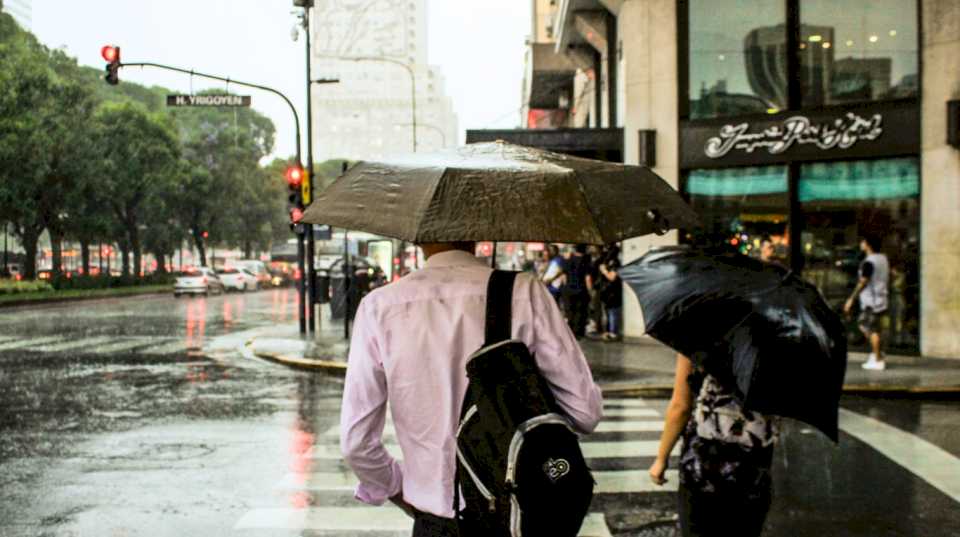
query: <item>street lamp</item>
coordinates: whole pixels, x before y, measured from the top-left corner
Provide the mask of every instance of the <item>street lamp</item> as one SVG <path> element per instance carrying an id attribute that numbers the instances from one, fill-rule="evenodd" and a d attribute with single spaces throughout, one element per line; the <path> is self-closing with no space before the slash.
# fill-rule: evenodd
<path id="1" fill-rule="evenodd" d="M 364 57 L 334 57 L 334 59 L 356 62 L 380 62 L 389 63 L 403 67 L 410 76 L 411 86 L 411 112 L 412 140 L 413 152 L 417 153 L 417 124 L 416 101 L 416 79 L 414 70 L 411 65 L 401 61 L 386 57 Z"/>
<path id="2" fill-rule="evenodd" d="M 432 130 L 440 134 L 442 147 L 445 148 L 447 145 L 445 132 L 441 128 L 434 125 L 420 123 L 419 125 L 414 125 L 410 123 L 399 123 L 394 126 L 401 127 L 409 127 L 413 126 L 416 128 L 427 128 Z"/>

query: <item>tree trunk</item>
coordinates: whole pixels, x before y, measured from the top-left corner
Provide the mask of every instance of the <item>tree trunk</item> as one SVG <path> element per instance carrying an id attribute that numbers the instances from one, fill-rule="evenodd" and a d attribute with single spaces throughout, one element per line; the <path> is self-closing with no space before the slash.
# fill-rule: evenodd
<path id="1" fill-rule="evenodd" d="M 81 256 L 82 262 L 82 271 L 83 275 L 90 276 L 90 256 L 89 243 L 86 241 L 80 241 Z"/>
<path id="2" fill-rule="evenodd" d="M 130 277 L 130 250 L 127 241 L 123 239 L 118 245 L 121 251 L 122 271 L 122 276 L 126 277 Z"/>
<path id="3" fill-rule="evenodd" d="M 33 233 L 26 230 L 20 238 L 24 251 L 24 260 L 23 268 L 24 278 L 30 280 L 35 279 L 37 275 L 37 267 L 36 263 L 37 253 L 37 245 L 39 237 L 39 233 Z"/>
<path id="4" fill-rule="evenodd" d="M 62 275 L 63 269 L 62 242 L 62 235 L 48 228 L 50 238 L 52 254 L 52 264 L 51 269 L 54 276 Z"/>
<path id="5" fill-rule="evenodd" d="M 207 265 L 205 246 L 204 240 L 203 239 L 199 232 L 194 231 L 192 234 L 196 249 L 197 248 L 201 266 L 206 267 Z"/>
<path id="6" fill-rule="evenodd" d="M 245 241 L 244 244 L 244 258 L 247 259 L 252 259 L 252 252 L 253 248 L 252 241 Z"/>
<path id="7" fill-rule="evenodd" d="M 142 257 L 143 255 L 140 243 L 139 231 L 134 224 L 130 229 L 130 244 L 133 255 L 133 261 L 134 275 L 138 278 L 142 276 Z"/>
<path id="8" fill-rule="evenodd" d="M 153 254 L 155 258 L 157 263 L 156 274 L 167 274 L 166 259 L 166 254 L 156 251 Z"/>

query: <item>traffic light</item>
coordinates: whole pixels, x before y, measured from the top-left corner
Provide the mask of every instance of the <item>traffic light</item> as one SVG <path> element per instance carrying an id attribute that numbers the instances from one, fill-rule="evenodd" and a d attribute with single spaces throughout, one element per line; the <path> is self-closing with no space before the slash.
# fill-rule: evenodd
<path id="1" fill-rule="evenodd" d="M 101 56 L 108 62 L 105 68 L 106 74 L 104 78 L 110 85 L 117 85 L 119 82 L 118 73 L 120 65 L 120 48 L 112 45 L 108 45 L 101 48 Z"/>
<path id="2" fill-rule="evenodd" d="M 289 166 L 286 171 L 285 175 L 288 186 L 289 193 L 288 200 L 288 212 L 290 220 L 290 227 L 292 231 L 297 232 L 297 228 L 302 217 L 304 208 L 302 187 L 304 180 L 305 174 L 304 170 L 300 164 L 296 163 Z"/>

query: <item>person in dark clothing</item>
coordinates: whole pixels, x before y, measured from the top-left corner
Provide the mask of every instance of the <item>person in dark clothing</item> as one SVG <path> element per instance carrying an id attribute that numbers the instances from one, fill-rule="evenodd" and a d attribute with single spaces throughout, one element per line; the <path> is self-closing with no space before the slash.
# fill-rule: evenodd
<path id="1" fill-rule="evenodd" d="M 622 309 L 623 301 L 622 282 L 618 273 L 620 267 L 619 254 L 619 248 L 613 246 L 605 257 L 604 262 L 598 267 L 604 284 L 600 295 L 606 314 L 607 328 L 602 338 L 606 341 L 618 341 L 622 339 Z"/>
<path id="2" fill-rule="evenodd" d="M 588 323 L 587 332 L 588 336 L 600 336 L 604 331 L 605 322 L 604 317 L 603 307 L 599 292 L 602 286 L 603 280 L 598 267 L 603 263 L 603 253 L 600 247 L 596 246 L 589 246 L 587 257 L 589 264 L 589 268 L 587 280 L 587 286 L 590 299 L 588 314 Z"/>
<path id="3" fill-rule="evenodd" d="M 562 289 L 563 300 L 567 317 L 567 321 L 573 334 L 579 339 L 585 336 L 589 310 L 590 297 L 588 290 L 588 281 L 590 268 L 589 260 L 586 256 L 586 245 L 581 244 L 576 246 L 566 264 L 565 270 L 566 274 L 566 282 Z"/>

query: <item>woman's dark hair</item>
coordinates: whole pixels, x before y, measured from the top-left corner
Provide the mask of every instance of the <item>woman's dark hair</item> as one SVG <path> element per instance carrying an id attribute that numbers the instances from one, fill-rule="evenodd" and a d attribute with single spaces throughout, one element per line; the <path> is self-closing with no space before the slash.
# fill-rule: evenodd
<path id="1" fill-rule="evenodd" d="M 876 252 L 880 251 L 882 245 L 882 241 L 878 235 L 874 234 L 865 234 L 861 236 L 861 239 L 867 243 L 872 250 Z"/>

